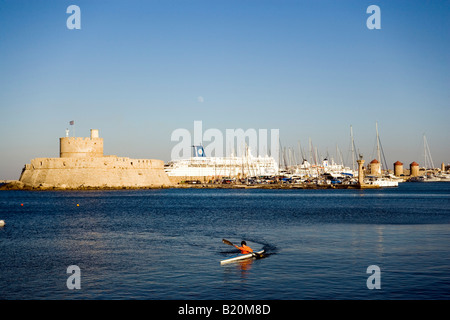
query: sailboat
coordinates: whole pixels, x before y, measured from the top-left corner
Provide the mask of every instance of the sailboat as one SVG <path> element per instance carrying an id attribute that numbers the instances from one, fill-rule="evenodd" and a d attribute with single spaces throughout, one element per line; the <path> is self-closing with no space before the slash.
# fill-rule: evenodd
<path id="1" fill-rule="evenodd" d="M 430 171 L 427 174 L 423 176 L 423 178 L 422 182 L 436 182 L 441 181 L 441 178 L 436 176 L 433 172 L 435 167 L 432 158 L 428 143 L 425 134 L 423 136 L 424 151 L 425 169 Z"/>

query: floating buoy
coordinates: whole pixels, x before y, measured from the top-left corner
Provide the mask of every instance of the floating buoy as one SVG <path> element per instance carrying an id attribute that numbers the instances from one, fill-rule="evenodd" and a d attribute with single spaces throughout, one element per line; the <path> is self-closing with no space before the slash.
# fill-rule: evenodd
<path id="1" fill-rule="evenodd" d="M 79 204 L 75 205 L 78 207 L 79 207 Z"/>
<path id="2" fill-rule="evenodd" d="M 5 224 L 4 220 L 0 220 L 0 227 L 3 227 Z"/>
<path id="3" fill-rule="evenodd" d="M 23 206 L 23 203 L 21 203 L 21 206 Z"/>

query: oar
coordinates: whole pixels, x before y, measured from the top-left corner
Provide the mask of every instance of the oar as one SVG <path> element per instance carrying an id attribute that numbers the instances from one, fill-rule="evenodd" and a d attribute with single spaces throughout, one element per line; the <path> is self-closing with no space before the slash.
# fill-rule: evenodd
<path id="1" fill-rule="evenodd" d="M 234 244 L 229 241 L 225 239 L 222 240 L 223 242 L 224 243 L 231 246 L 236 246 Z"/>
<path id="2" fill-rule="evenodd" d="M 224 243 L 231 246 L 236 247 L 235 245 L 228 240 L 224 239 L 222 240 L 223 242 Z M 261 258 L 262 256 L 262 254 L 259 254 L 259 255 L 254 252 L 251 252 L 251 253 L 254 257 Z"/>

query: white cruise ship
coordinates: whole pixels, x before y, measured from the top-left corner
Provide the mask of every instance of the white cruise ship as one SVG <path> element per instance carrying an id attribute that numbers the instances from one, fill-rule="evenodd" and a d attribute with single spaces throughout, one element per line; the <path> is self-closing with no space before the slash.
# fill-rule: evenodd
<path id="1" fill-rule="evenodd" d="M 194 156 L 186 159 L 172 160 L 165 165 L 165 170 L 169 177 L 183 177 L 187 179 L 191 178 L 196 179 L 203 177 L 210 179 L 223 177 L 242 178 L 256 176 L 270 176 L 278 174 L 278 165 L 274 158 L 269 156 L 253 156 L 248 148 L 243 156 L 215 157 L 207 157 L 202 146 L 193 146 L 194 150 Z"/>

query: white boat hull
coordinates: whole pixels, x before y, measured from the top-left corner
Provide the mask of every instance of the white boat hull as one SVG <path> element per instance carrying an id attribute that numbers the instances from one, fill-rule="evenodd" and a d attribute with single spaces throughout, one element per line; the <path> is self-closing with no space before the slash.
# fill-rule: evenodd
<path id="1" fill-rule="evenodd" d="M 398 187 L 398 181 L 390 178 L 372 177 L 371 177 L 365 181 L 368 184 L 372 185 L 376 185 L 380 187 Z"/>
<path id="2" fill-rule="evenodd" d="M 398 187 L 398 181 L 375 181 L 371 184 L 376 185 L 377 185 L 381 187 Z"/>
<path id="3" fill-rule="evenodd" d="M 254 254 L 244 254 L 242 255 L 241 255 L 231 258 L 220 261 L 220 264 L 225 264 L 234 262 L 246 259 L 249 259 L 254 257 Z M 258 255 L 264 254 L 265 250 L 260 250 L 262 251 L 254 252 Z"/>

